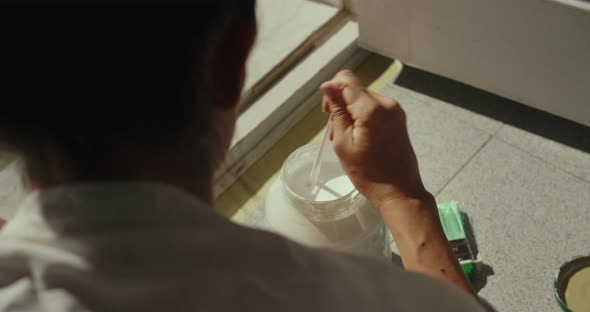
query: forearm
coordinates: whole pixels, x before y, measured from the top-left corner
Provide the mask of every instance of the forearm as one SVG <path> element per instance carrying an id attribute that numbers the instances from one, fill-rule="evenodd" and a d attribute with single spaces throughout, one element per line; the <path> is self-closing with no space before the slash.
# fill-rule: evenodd
<path id="1" fill-rule="evenodd" d="M 434 198 L 429 194 L 422 200 L 395 200 L 377 205 L 386 223 L 392 234 L 397 245 L 404 265 L 407 270 L 424 273 L 444 280 L 469 293 L 475 295 L 458 262 L 445 236 L 438 214 Z"/>
<path id="2" fill-rule="evenodd" d="M 331 125 L 334 149 L 354 185 L 379 209 L 395 239 L 405 266 L 409 270 L 421 272 L 443 279 L 472 294 L 474 294 L 460 267 L 445 237 L 434 198 L 423 190 L 417 160 L 408 135 L 406 113 L 395 100 L 368 92 L 359 79 L 351 71 L 342 71 L 331 81 L 322 84 L 321 88 L 325 95 L 323 109 L 331 113 Z M 400 199 L 402 196 L 419 193 L 421 200 Z"/>

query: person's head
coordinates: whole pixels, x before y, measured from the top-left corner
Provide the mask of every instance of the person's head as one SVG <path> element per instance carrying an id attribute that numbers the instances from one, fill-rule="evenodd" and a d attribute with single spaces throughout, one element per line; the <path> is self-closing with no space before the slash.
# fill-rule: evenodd
<path id="1" fill-rule="evenodd" d="M 33 179 L 43 185 L 77 182 L 141 179 L 149 179 L 154 175 L 188 179 L 211 179 L 212 172 L 223 158 L 232 137 L 236 108 L 244 82 L 245 62 L 252 47 L 256 31 L 254 0 L 15 0 L 0 3 L 0 42 L 3 56 L 0 60 L 0 144 L 7 144 L 20 150 L 26 161 Z"/>

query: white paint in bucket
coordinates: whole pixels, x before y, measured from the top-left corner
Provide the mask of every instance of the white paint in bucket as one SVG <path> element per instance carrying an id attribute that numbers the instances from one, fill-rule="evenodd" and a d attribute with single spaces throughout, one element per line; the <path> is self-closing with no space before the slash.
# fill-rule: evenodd
<path id="1" fill-rule="evenodd" d="M 302 147 L 296 151 L 287 159 L 281 172 L 281 178 L 274 181 L 268 193 L 265 204 L 266 217 L 272 227 L 273 231 L 306 245 L 314 247 L 323 247 L 360 254 L 390 258 L 390 237 L 381 217 L 376 210 L 356 189 L 345 173 L 333 151 L 327 154 L 323 159 L 318 186 L 313 186 L 309 177 L 318 146 L 311 145 Z"/>
<path id="2" fill-rule="evenodd" d="M 319 202 L 336 200 L 349 194 L 356 189 L 353 184 L 337 162 L 324 162 L 322 165 L 318 182 L 318 185 L 311 185 L 310 172 L 313 164 L 310 161 L 299 165 L 295 168 L 289 177 L 286 177 L 286 182 L 294 193 L 305 199 Z"/>

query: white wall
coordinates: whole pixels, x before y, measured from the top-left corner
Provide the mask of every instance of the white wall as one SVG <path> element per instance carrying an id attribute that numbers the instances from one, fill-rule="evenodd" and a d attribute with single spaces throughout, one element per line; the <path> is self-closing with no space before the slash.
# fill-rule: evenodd
<path id="1" fill-rule="evenodd" d="M 469 84 L 525 104 L 590 126 L 590 3 L 576 0 L 445 0 L 362 0 L 360 11 L 360 42 L 363 47 L 422 69 Z"/>

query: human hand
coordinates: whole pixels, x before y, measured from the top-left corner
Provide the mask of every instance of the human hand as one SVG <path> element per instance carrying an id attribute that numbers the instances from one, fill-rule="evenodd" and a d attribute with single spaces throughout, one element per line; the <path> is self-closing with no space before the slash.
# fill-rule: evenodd
<path id="1" fill-rule="evenodd" d="M 332 80 L 323 84 L 320 89 L 324 92 L 323 110 L 331 114 L 332 136 L 335 151 L 349 177 L 358 190 L 373 203 L 380 212 L 385 222 L 392 233 L 406 269 L 430 275 L 446 281 L 471 295 L 475 295 L 460 266 L 445 236 L 438 214 L 436 203 L 433 196 L 425 190 L 419 172 L 417 160 L 409 139 L 404 111 L 395 100 L 372 93 L 365 88 L 357 77 L 351 71 L 342 71 Z"/>
<path id="2" fill-rule="evenodd" d="M 324 92 L 323 111 L 331 113 L 332 132 L 330 136 L 333 141 L 335 152 L 339 157 L 344 168 L 356 188 L 372 202 L 379 209 L 393 201 L 408 199 L 420 199 L 430 196 L 423 186 L 419 172 L 417 160 L 409 139 L 406 124 L 406 117 L 402 108 L 395 100 L 375 94 L 367 90 L 352 71 L 340 71 L 334 79 L 323 84 L 320 89 Z"/>

